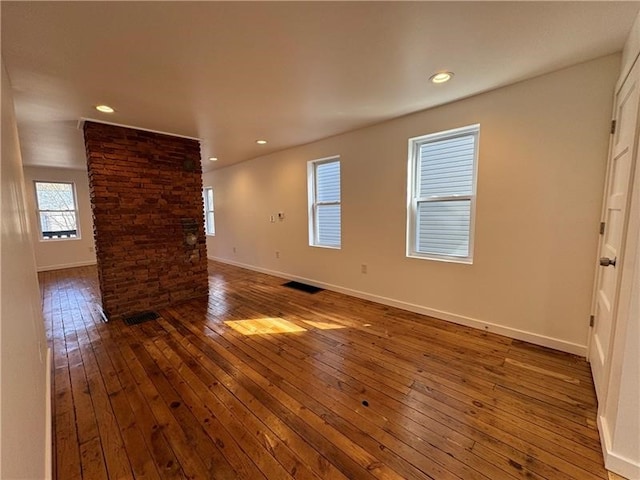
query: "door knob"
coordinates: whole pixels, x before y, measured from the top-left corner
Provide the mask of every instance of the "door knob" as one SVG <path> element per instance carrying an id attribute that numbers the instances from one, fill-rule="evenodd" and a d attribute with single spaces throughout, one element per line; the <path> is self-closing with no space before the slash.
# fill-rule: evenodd
<path id="1" fill-rule="evenodd" d="M 601 257 L 599 261 L 599 264 L 602 266 L 615 266 L 617 258 L 612 259 L 605 257 Z"/>

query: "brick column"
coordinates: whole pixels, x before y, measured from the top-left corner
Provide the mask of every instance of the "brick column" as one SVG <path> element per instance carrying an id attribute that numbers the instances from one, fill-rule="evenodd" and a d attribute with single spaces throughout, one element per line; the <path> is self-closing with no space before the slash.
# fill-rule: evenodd
<path id="1" fill-rule="evenodd" d="M 208 282 L 203 210 L 200 148 L 199 141 L 93 122 L 84 122 L 84 133 L 87 156 L 95 242 L 103 312 L 111 319 L 156 309 L 187 299 L 208 294 Z"/>

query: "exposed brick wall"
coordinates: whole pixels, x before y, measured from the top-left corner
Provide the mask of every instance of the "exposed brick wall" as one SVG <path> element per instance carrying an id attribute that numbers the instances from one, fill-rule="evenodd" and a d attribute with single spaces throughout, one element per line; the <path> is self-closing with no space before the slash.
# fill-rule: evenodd
<path id="1" fill-rule="evenodd" d="M 85 122 L 84 129 L 94 226 L 94 234 L 103 310 L 110 320 L 158 308 L 183 300 L 208 294 L 206 246 L 204 228 L 200 153 L 199 141 L 91 122 Z M 196 235 L 196 245 L 189 245 L 187 239 L 189 232 Z"/>

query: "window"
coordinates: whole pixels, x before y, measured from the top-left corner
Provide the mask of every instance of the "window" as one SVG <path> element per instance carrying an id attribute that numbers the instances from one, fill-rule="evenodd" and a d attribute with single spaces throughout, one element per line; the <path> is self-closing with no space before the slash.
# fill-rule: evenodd
<path id="1" fill-rule="evenodd" d="M 473 251 L 473 237 L 479 124 L 467 127 L 409 139 L 409 166 L 407 248 L 407 256 L 472 263 Z"/>
<path id="2" fill-rule="evenodd" d="M 314 161 L 308 162 L 309 219 L 309 245 L 335 248 L 341 248 L 341 211 L 340 188 L 340 161 L 338 156 Z"/>
<path id="3" fill-rule="evenodd" d="M 37 207 L 37 211 L 41 235 L 41 240 L 79 238 L 76 203 L 75 187 L 73 183 L 53 182 L 46 182 L 34 181 L 35 187 Z"/>
<path id="4" fill-rule="evenodd" d="M 207 235 L 215 236 L 215 225 L 214 206 L 213 187 L 205 187 L 203 190 L 203 199 L 205 219 L 205 230 Z"/>

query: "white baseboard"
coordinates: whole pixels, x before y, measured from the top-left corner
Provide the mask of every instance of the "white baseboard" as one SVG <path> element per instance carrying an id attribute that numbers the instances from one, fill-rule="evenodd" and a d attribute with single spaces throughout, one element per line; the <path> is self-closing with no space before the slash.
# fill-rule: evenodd
<path id="1" fill-rule="evenodd" d="M 237 266 L 259 272 L 305 283 L 359 298 L 444 320 L 454 323 L 502 335 L 511 338 L 585 357 L 587 353 L 587 346 L 569 342 L 522 330 L 512 328 L 477 319 L 435 309 L 369 293 L 293 275 L 286 273 L 246 264 L 223 258 L 208 256 L 209 260 L 216 261 Z"/>
<path id="2" fill-rule="evenodd" d="M 640 480 L 640 464 L 636 461 L 626 458 L 615 453 L 612 448 L 611 439 L 611 434 L 606 420 L 603 416 L 598 415 L 597 421 L 601 439 L 601 445 L 606 469 L 619 475 L 629 480 Z"/>
<path id="3" fill-rule="evenodd" d="M 56 270 L 85 266 L 96 265 L 96 261 L 94 260 L 92 261 L 76 262 L 64 264 L 60 264 L 43 266 L 38 266 L 36 271 L 40 272 Z"/>
<path id="4" fill-rule="evenodd" d="M 52 480 L 53 455 L 52 432 L 52 368 L 52 352 L 51 348 L 47 348 L 46 363 L 46 389 L 45 393 L 46 397 L 45 418 L 46 423 L 45 430 L 45 480 Z"/>

